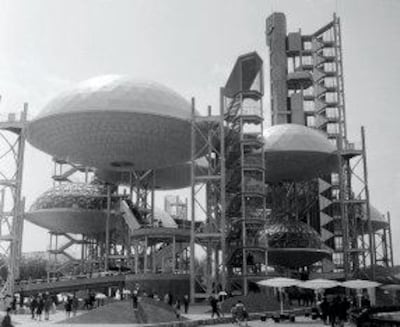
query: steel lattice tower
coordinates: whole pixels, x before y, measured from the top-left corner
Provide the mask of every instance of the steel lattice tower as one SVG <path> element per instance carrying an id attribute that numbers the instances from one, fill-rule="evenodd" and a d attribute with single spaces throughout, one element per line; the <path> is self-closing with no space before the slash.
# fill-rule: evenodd
<path id="1" fill-rule="evenodd" d="M 23 171 L 27 116 L 28 105 L 24 104 L 24 109 L 17 118 L 15 114 L 10 114 L 0 121 L 0 134 L 2 141 L 0 149 L 1 170 L 0 171 L 0 193 L 1 197 L 0 208 L 0 245 L 2 260 L 2 265 L 7 269 L 7 278 L 0 292 L 0 296 L 4 299 L 13 295 L 15 281 L 19 276 L 19 262 L 21 255 L 23 225 L 24 207 L 24 200 L 21 195 L 22 185 Z"/>

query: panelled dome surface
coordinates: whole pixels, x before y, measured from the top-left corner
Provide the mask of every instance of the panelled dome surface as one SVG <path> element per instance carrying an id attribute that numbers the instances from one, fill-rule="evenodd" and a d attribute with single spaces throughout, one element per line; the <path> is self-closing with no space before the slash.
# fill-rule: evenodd
<path id="1" fill-rule="evenodd" d="M 267 247 L 268 251 L 269 260 L 275 264 L 287 267 L 298 267 L 312 264 L 318 261 L 331 256 L 331 252 L 323 243 L 318 233 L 310 226 L 298 220 L 292 219 L 284 218 L 282 219 L 274 219 L 268 222 L 260 232 L 259 237 L 259 242 Z"/>
<path id="2" fill-rule="evenodd" d="M 116 170 L 136 169 L 141 170 L 170 166 L 190 160 L 190 124 L 191 110 L 189 102 L 169 88 L 157 83 L 146 81 L 137 81 L 126 77 L 116 76 L 103 76 L 86 81 L 57 97 L 46 106 L 43 110 L 28 126 L 28 139 L 30 143 L 39 149 L 57 158 L 97 168 Z"/>
<path id="3" fill-rule="evenodd" d="M 266 180 L 271 183 L 285 181 L 298 181 L 307 180 L 323 174 L 327 174 L 337 170 L 338 163 L 336 149 L 321 132 L 301 125 L 293 124 L 281 124 L 266 129 L 264 133 L 264 146 L 266 165 Z"/>
<path id="4" fill-rule="evenodd" d="M 105 231 L 107 199 L 105 187 L 100 185 L 77 183 L 66 183 L 52 188 L 41 195 L 31 207 L 29 212 L 26 215 L 27 220 L 51 231 L 72 233 L 95 234 Z M 114 229 L 119 218 L 112 216 L 110 227 Z"/>

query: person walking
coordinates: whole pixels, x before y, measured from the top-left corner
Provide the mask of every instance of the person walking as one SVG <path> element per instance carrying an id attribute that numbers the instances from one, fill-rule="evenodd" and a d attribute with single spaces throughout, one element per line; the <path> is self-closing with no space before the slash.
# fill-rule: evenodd
<path id="1" fill-rule="evenodd" d="M 36 315 L 40 322 L 42 319 L 42 315 L 44 307 L 44 301 L 42 295 L 39 295 L 37 302 Z"/>
<path id="2" fill-rule="evenodd" d="M 138 291 L 134 290 L 132 296 L 132 305 L 134 310 L 137 310 L 138 308 L 138 297 L 137 292 Z"/>
<path id="3" fill-rule="evenodd" d="M 50 310 L 52 309 L 53 305 L 53 301 L 51 296 L 49 295 L 47 295 L 44 300 L 44 318 L 45 320 L 49 320 L 50 314 Z"/>
<path id="4" fill-rule="evenodd" d="M 184 309 L 185 314 L 189 313 L 188 312 L 189 306 L 189 296 L 186 294 L 185 294 L 183 299 Z"/>
<path id="5" fill-rule="evenodd" d="M 64 305 L 67 319 L 70 318 L 72 309 L 72 299 L 68 296 Z"/>
<path id="6" fill-rule="evenodd" d="M 214 314 L 215 316 L 216 314 L 219 319 L 220 315 L 218 308 L 218 301 L 216 297 L 217 296 L 211 296 L 210 299 L 210 305 L 212 310 L 211 314 L 211 318 L 214 318 Z"/>
<path id="7" fill-rule="evenodd" d="M 325 296 L 322 300 L 321 304 L 320 302 L 321 317 L 324 324 L 325 325 L 327 324 L 327 320 L 329 313 L 329 304 L 326 297 Z"/>
<path id="8" fill-rule="evenodd" d="M 179 299 L 177 299 L 175 304 L 174 307 L 175 312 L 177 319 L 180 319 L 181 315 L 181 304 Z"/>
<path id="9" fill-rule="evenodd" d="M 37 306 L 37 301 L 36 297 L 32 296 L 31 295 L 30 303 L 29 307 L 30 305 L 31 317 L 33 319 L 35 319 L 36 310 Z"/>
<path id="10" fill-rule="evenodd" d="M 79 304 L 78 298 L 74 295 L 72 298 L 72 302 L 71 303 L 73 316 L 76 316 Z"/>

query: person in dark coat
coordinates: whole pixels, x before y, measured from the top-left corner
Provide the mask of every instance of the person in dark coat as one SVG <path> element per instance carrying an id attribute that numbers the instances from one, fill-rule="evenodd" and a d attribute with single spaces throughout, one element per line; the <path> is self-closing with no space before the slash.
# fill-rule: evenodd
<path id="1" fill-rule="evenodd" d="M 211 318 L 214 318 L 214 314 L 216 314 L 219 319 L 220 315 L 218 308 L 218 301 L 216 297 L 214 296 L 213 295 L 210 299 L 210 305 L 212 310 L 211 314 Z"/>
<path id="2" fill-rule="evenodd" d="M 35 319 L 36 310 L 37 306 L 37 301 L 36 297 L 31 297 L 30 305 L 31 317 L 33 319 Z"/>
<path id="3" fill-rule="evenodd" d="M 137 291 L 135 290 L 132 295 L 132 305 L 134 310 L 137 310 L 138 306 L 138 298 Z"/>
<path id="4" fill-rule="evenodd" d="M 327 324 L 327 320 L 329 313 L 329 304 L 326 297 L 325 296 L 322 300 L 321 304 L 320 302 L 321 317 L 324 324 L 325 325 Z"/>
<path id="5" fill-rule="evenodd" d="M 53 300 L 51 296 L 49 295 L 47 295 L 44 300 L 44 312 L 45 320 L 49 320 L 50 315 L 50 311 L 52 308 L 53 304 Z"/>
<path id="6" fill-rule="evenodd" d="M 12 323 L 11 322 L 11 318 L 10 313 L 12 310 L 11 308 L 7 308 L 6 315 L 3 319 L 1 323 L 1 327 L 13 327 Z"/>
<path id="7" fill-rule="evenodd" d="M 72 308 L 72 300 L 69 295 L 64 305 L 66 314 L 67 319 L 68 317 L 69 319 L 71 314 Z"/>
<path id="8" fill-rule="evenodd" d="M 183 299 L 184 309 L 185 314 L 189 313 L 188 312 L 189 306 L 189 296 L 186 294 L 185 294 Z"/>
<path id="9" fill-rule="evenodd" d="M 37 304 L 36 313 L 37 317 L 39 320 L 40 322 L 42 319 L 42 315 L 44 307 L 44 301 L 42 296 L 40 295 L 37 300 Z"/>

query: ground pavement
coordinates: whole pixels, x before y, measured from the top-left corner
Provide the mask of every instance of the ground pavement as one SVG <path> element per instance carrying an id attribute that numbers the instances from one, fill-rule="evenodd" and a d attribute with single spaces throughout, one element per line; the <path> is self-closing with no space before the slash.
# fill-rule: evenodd
<path id="1" fill-rule="evenodd" d="M 36 320 L 32 320 L 30 314 L 22 314 L 12 315 L 12 322 L 15 327 L 39 327 L 41 326 L 48 327 L 52 325 L 55 327 L 92 327 L 96 326 L 109 327 L 135 327 L 144 326 L 146 325 L 134 324 L 79 324 L 59 323 L 67 318 L 64 311 L 58 310 L 57 312 L 51 315 L 49 321 L 44 320 L 40 321 Z M 265 323 L 259 320 L 247 322 L 249 327 L 296 327 L 302 326 L 325 327 L 320 320 L 311 320 L 310 318 L 300 317 L 296 317 L 296 322 L 292 323 L 288 321 L 284 321 L 276 324 L 272 319 L 268 319 Z M 201 320 L 210 318 L 209 307 L 207 306 L 194 306 L 189 309 L 189 314 L 183 316 L 190 320 Z M 226 324 L 211 325 L 209 326 L 228 327 L 239 327 L 230 323 Z M 78 311 L 78 315 L 83 313 L 87 311 Z M 0 312 L 3 317 L 4 313 Z M 352 325 L 344 325 L 348 327 Z"/>

